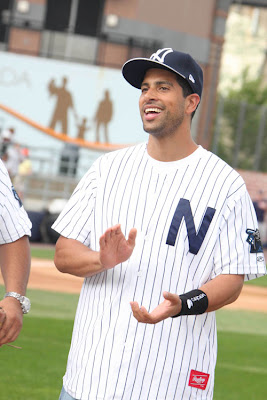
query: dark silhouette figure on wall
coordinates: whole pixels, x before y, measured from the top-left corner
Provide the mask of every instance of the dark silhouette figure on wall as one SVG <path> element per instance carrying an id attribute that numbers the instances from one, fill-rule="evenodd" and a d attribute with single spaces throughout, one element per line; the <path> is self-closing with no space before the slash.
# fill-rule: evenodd
<path id="1" fill-rule="evenodd" d="M 100 142 L 100 126 L 103 125 L 105 142 L 107 143 L 109 142 L 108 133 L 108 124 L 112 118 L 113 111 L 113 107 L 108 90 L 106 90 L 104 99 L 100 102 L 95 115 L 94 119 L 96 123 L 96 142 Z"/>
<path id="2" fill-rule="evenodd" d="M 76 119 L 76 112 L 75 112 L 71 93 L 66 89 L 68 79 L 65 76 L 62 80 L 62 85 L 58 87 L 55 84 L 54 78 L 49 82 L 48 89 L 51 96 L 56 96 L 57 100 L 53 115 L 49 127 L 54 130 L 56 125 L 58 122 L 61 126 L 61 132 L 67 134 L 68 134 L 68 110 L 71 109 L 73 110 Z"/>
<path id="3" fill-rule="evenodd" d="M 83 118 L 81 124 L 78 123 L 77 126 L 78 129 L 77 134 L 77 138 L 80 139 L 84 140 L 85 138 L 85 136 L 86 130 L 87 132 L 90 128 L 90 126 L 87 126 L 87 118 Z"/>

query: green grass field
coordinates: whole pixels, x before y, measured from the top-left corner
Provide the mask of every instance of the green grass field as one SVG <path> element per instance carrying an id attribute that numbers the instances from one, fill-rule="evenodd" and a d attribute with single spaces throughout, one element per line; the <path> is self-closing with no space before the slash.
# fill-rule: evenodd
<path id="1" fill-rule="evenodd" d="M 267 287 L 267 275 L 264 276 L 260 278 L 254 279 L 250 281 L 245 282 L 245 284 L 250 285 L 258 286 L 263 287 Z"/>
<path id="2" fill-rule="evenodd" d="M 24 325 L 19 338 L 15 344 L 22 347 L 22 351 L 6 346 L 1 347 L 0 388 L 0 400 L 57 400 L 61 387 L 69 348 L 74 317 L 78 299 L 78 295 L 64 294 L 34 290 L 27 290 L 32 303 L 31 313 L 24 318 Z M 216 371 L 214 400 L 266 400 L 267 386 L 267 315 L 262 313 L 256 313 L 228 310 L 218 310 L 217 315 L 218 337 L 218 359 Z M 0 286 L 0 296 L 5 289 Z"/>
<path id="3" fill-rule="evenodd" d="M 31 300 L 32 305 L 32 309 L 30 314 L 24 317 L 24 324 L 20 336 L 14 344 L 21 347 L 21 350 L 6 346 L 0 348 L 0 357 L 1 361 L 0 372 L 0 400 L 49 400 L 58 399 L 62 384 L 62 377 L 65 371 L 66 363 L 70 342 L 74 317 L 78 299 L 78 295 L 59 294 L 55 293 L 28 289 L 27 293 Z M 4 288 L 0 286 L 0 295 L 2 295 Z"/>
<path id="4" fill-rule="evenodd" d="M 53 260 L 54 259 L 55 249 L 53 246 L 46 248 L 38 247 L 35 245 L 31 245 L 31 256 L 37 258 L 49 259 Z"/>

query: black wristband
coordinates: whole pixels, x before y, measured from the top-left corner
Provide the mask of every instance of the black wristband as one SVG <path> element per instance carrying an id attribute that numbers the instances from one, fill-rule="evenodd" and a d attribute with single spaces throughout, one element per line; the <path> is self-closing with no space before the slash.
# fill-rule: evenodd
<path id="1" fill-rule="evenodd" d="M 179 295 L 180 298 L 182 303 L 182 307 L 180 313 L 176 315 L 172 316 L 172 318 L 175 318 L 179 316 L 186 315 L 197 315 L 205 313 L 208 307 L 208 299 L 206 294 L 202 291 L 198 289 L 196 289 L 181 295 Z"/>

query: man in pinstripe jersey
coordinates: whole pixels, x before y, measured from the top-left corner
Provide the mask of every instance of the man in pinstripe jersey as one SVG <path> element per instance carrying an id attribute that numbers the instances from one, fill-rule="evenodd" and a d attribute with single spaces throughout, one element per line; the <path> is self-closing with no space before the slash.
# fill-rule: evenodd
<path id="1" fill-rule="evenodd" d="M 53 227 L 61 235 L 56 246 L 55 263 L 59 271 L 85 277 L 76 314 L 71 346 L 60 399 L 94 400 L 99 399 L 151 400 L 212 399 L 217 349 L 215 311 L 238 298 L 245 279 L 253 279 L 266 273 L 265 263 L 261 246 L 254 209 L 242 178 L 226 163 L 194 142 L 191 136 L 191 120 L 201 98 L 203 82 L 202 70 L 190 55 L 169 49 L 160 49 L 148 59 L 141 58 L 130 60 L 123 66 L 123 75 L 130 84 L 141 90 L 139 106 L 144 129 L 149 135 L 148 142 L 104 155 L 94 163 L 79 184 Z"/>
<path id="2" fill-rule="evenodd" d="M 13 186 L 7 171 L 2 161 L 0 159 L 0 263 L 1 271 L 5 285 L 6 292 L 3 300 L 0 301 L 0 346 L 14 341 L 19 334 L 22 326 L 23 318 L 23 314 L 28 313 L 30 309 L 30 301 L 25 297 L 27 284 L 30 271 L 30 249 L 28 237 L 31 235 L 31 223 Z"/>

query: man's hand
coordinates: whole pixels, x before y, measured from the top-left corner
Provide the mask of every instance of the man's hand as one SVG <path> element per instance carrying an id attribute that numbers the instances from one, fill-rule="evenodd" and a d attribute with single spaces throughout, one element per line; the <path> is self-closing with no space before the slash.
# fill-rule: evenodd
<path id="1" fill-rule="evenodd" d="M 100 246 L 100 262 L 106 270 L 112 268 L 118 264 L 123 262 L 127 260 L 131 255 L 135 246 L 135 241 L 137 232 L 135 228 L 130 229 L 128 240 L 127 241 L 125 237 L 122 232 L 119 224 L 107 229 L 105 233 L 101 236 L 99 240 Z"/>
<path id="2" fill-rule="evenodd" d="M 0 307 L 0 330 L 3 325 L 6 319 L 6 314 L 4 309 L 2 308 L 4 307 Z"/>
<path id="3" fill-rule="evenodd" d="M 135 240 L 137 232 L 134 228 L 130 230 L 128 239 L 127 241 L 122 232 L 119 224 L 107 229 L 105 233 L 99 238 L 100 247 L 99 251 L 92 250 L 82 243 L 74 239 L 70 239 L 60 236 L 56 243 L 55 262 L 57 269 L 61 272 L 70 274 L 81 277 L 89 277 L 112 268 L 128 259 L 131 255 L 135 246 Z"/>
<path id="4" fill-rule="evenodd" d="M 13 298 L 9 297 L 1 301 L 0 304 L 1 309 L 0 310 L 0 346 L 15 341 L 19 334 L 21 330 L 23 321 L 23 315 L 21 307 L 19 301 Z"/>
<path id="5" fill-rule="evenodd" d="M 133 312 L 133 315 L 137 320 L 139 322 L 151 324 L 155 324 L 163 320 L 178 314 L 181 310 L 182 303 L 178 295 L 167 292 L 163 292 L 164 301 L 157 306 L 153 311 L 149 313 L 144 306 L 139 307 L 138 302 L 130 302 L 131 307 Z"/>

